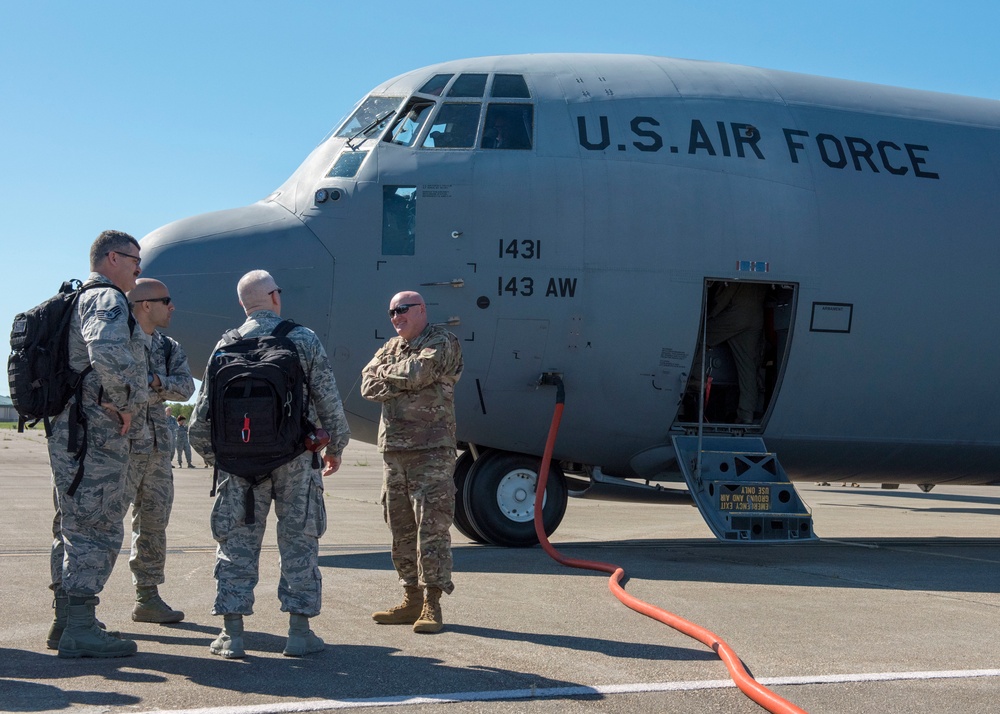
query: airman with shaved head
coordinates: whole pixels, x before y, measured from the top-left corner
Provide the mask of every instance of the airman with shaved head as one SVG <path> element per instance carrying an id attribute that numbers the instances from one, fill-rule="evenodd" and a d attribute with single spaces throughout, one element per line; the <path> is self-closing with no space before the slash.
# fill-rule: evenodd
<path id="1" fill-rule="evenodd" d="M 149 392 L 147 415 L 148 435 L 131 440 L 127 492 L 132 505 L 132 532 L 129 564 L 136 593 L 132 619 L 137 622 L 170 623 L 182 621 L 185 614 L 168 606 L 158 593 L 158 586 L 165 582 L 166 533 L 174 495 L 172 464 L 173 442 L 168 415 L 162 404 L 168 400 L 185 401 L 194 393 L 194 382 L 186 355 L 178 342 L 159 331 L 169 327 L 175 306 L 167 286 L 159 280 L 141 278 L 127 295 L 136 322 L 149 339 L 147 355 L 147 381 Z"/>
<path id="2" fill-rule="evenodd" d="M 389 316 L 397 335 L 380 348 L 362 372 L 362 396 L 382 404 L 378 443 L 384 462 L 384 479 L 381 498 L 385 517 L 392 535 L 392 560 L 405 593 L 401 605 L 372 614 L 379 624 L 412 624 L 414 632 L 431 633 L 442 630 L 441 594 L 453 592 L 450 529 L 454 517 L 455 493 L 453 474 L 456 458 L 456 432 L 454 390 L 463 368 L 461 348 L 456 336 L 439 326 L 429 324 L 426 304 L 420 293 L 406 291 L 396 294 L 389 303 Z"/>
<path id="3" fill-rule="evenodd" d="M 324 641 L 310 629 L 309 620 L 320 613 L 322 602 L 322 578 L 318 562 L 319 539 L 325 532 L 327 520 L 322 477 L 337 472 L 350 435 L 333 371 L 322 343 L 313 331 L 295 323 L 286 336 L 294 345 L 305 381 L 303 407 L 307 421 L 329 433 L 330 440 L 324 451 L 322 472 L 308 450 L 272 470 L 259 485 L 218 468 L 218 492 L 211 519 L 213 535 L 218 544 L 216 567 L 217 593 L 212 613 L 223 617 L 223 629 L 210 646 L 210 653 L 229 659 L 244 658 L 243 617 L 252 614 L 266 522 L 273 501 L 277 519 L 277 543 L 280 555 L 278 596 L 282 611 L 289 613 L 289 631 L 283 655 L 296 657 L 324 650 Z M 282 290 L 269 272 L 259 269 L 245 274 L 237 284 L 237 296 L 248 318 L 237 330 L 243 339 L 272 335 L 282 322 Z M 209 415 L 213 380 L 210 371 L 199 392 L 189 430 L 192 446 L 214 466 L 210 418 L 222 419 L 222 415 Z M 212 354 L 228 344 L 225 335 Z M 254 515 L 253 519 L 247 517 L 248 503 Z"/>

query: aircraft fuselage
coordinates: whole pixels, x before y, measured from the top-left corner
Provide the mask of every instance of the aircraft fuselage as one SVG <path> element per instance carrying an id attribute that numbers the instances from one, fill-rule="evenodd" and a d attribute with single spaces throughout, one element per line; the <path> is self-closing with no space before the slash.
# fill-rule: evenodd
<path id="1" fill-rule="evenodd" d="M 199 367 L 222 332 L 243 321 L 234 286 L 244 271 L 266 267 L 283 287 L 286 315 L 315 329 L 328 349 L 355 437 L 373 443 L 380 409 L 358 393 L 359 370 L 393 331 L 385 312 L 392 294 L 408 288 L 424 294 L 432 322 L 448 323 L 462 342 L 466 368 L 456 392 L 460 441 L 537 457 L 542 452 L 554 401 L 553 390 L 537 385 L 542 373 L 561 374 L 568 398 L 554 457 L 619 476 L 640 476 L 642 455 L 669 445 L 671 434 L 692 431 L 677 414 L 693 372 L 706 293 L 712 283 L 765 282 L 774 298 L 766 309 L 775 362 L 754 423 L 745 428 L 765 438 L 794 478 L 913 482 L 996 483 L 1000 441 L 1000 380 L 994 379 L 996 339 L 989 327 L 1000 289 L 994 277 L 1000 231 L 1000 103 L 719 64 L 646 57 L 537 55 L 454 61 L 404 74 L 374 89 L 275 193 L 253 206 L 177 221 L 143 239 L 144 267 L 170 286 L 178 305 L 173 331 Z"/>

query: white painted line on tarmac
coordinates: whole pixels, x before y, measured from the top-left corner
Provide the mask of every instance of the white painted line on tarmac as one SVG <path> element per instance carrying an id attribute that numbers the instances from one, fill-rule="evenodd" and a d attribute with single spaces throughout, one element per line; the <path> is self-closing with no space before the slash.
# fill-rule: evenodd
<path id="1" fill-rule="evenodd" d="M 543 699 L 603 695 L 702 690 L 736 687 L 733 681 L 728 679 L 610 685 L 578 686 L 453 693 L 424 696 L 406 696 L 332 700 L 318 700 L 233 707 L 223 707 L 177 710 L 159 710 L 145 714 L 280 714 L 321 711 L 452 703 Z M 962 670 L 842 674 L 763 678 L 756 680 L 762 685 L 797 685 L 972 678 L 1000 677 L 1000 669 Z"/>

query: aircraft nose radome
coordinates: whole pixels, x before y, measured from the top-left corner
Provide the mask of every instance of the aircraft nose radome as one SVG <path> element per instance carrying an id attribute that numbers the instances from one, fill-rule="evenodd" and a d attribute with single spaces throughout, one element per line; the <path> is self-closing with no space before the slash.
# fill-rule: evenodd
<path id="1" fill-rule="evenodd" d="M 284 316 L 310 326 L 324 341 L 329 328 L 329 314 L 333 285 L 333 258 L 313 234 L 296 216 L 277 204 L 261 202 L 240 208 L 210 213 L 179 220 L 155 230 L 141 240 L 144 277 L 155 277 L 167 284 L 177 305 L 169 333 L 182 344 L 195 370 L 204 366 L 211 350 L 224 331 L 240 325 L 246 317 L 238 301 L 236 288 L 239 278 L 253 269 L 269 270 L 283 290 Z"/>

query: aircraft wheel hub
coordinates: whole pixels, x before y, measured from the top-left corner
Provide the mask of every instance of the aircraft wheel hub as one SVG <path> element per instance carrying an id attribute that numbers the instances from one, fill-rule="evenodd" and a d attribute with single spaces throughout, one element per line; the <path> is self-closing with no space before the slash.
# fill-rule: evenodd
<path id="1" fill-rule="evenodd" d="M 516 522 L 528 522 L 534 518 L 534 510 L 535 488 L 537 481 L 537 474 L 533 471 L 525 469 L 516 469 L 506 474 L 501 480 L 497 487 L 497 504 L 502 513 L 509 519 Z"/>

